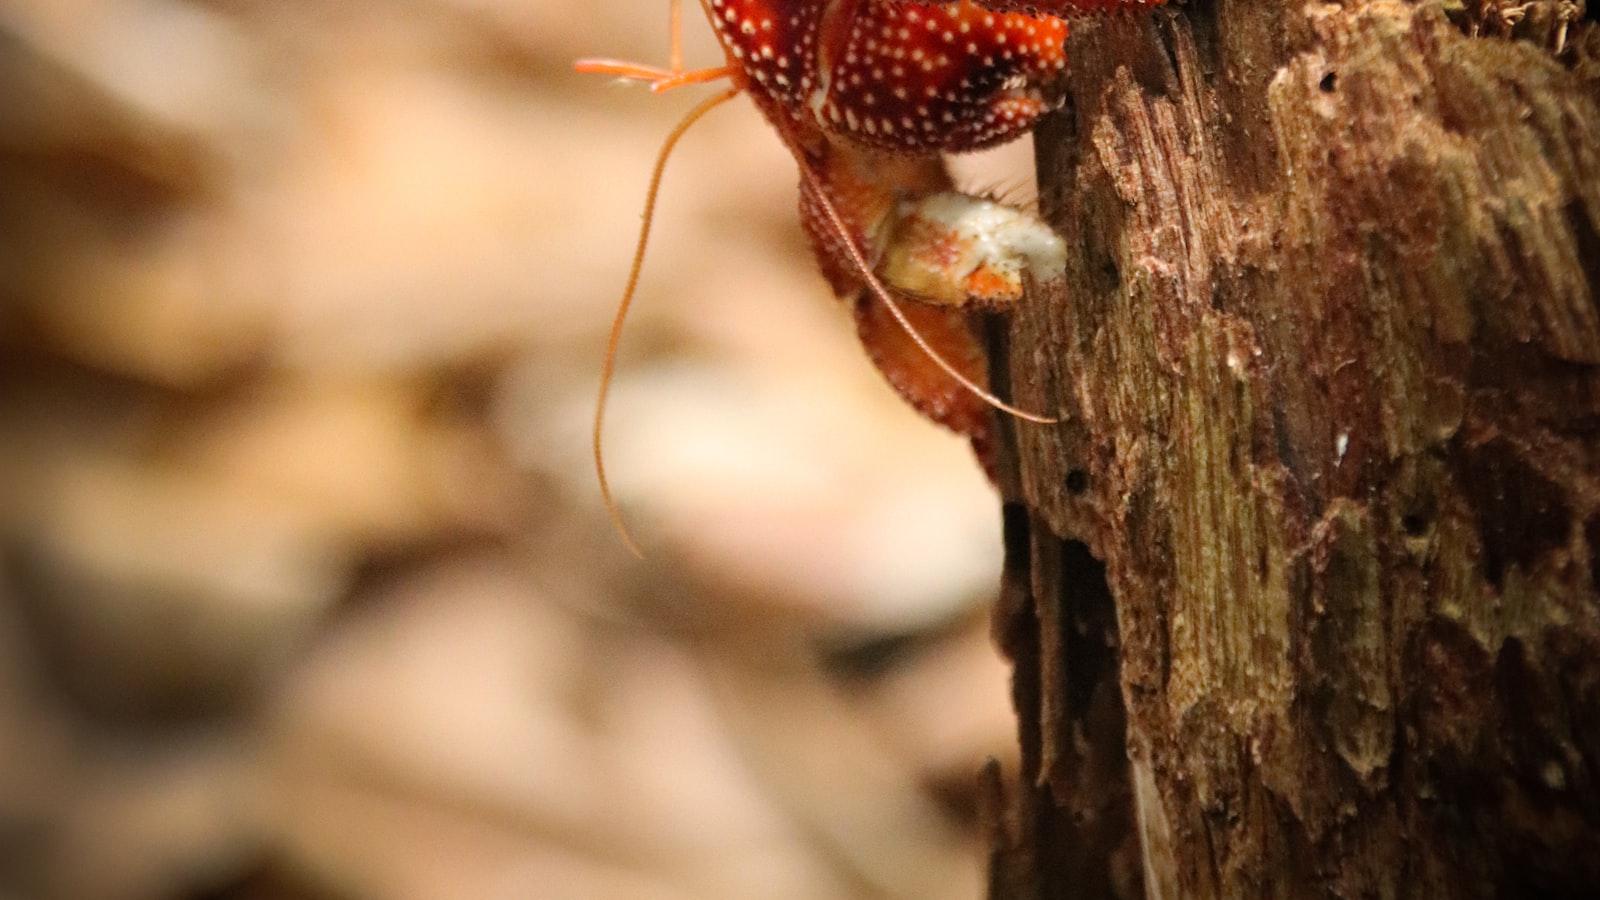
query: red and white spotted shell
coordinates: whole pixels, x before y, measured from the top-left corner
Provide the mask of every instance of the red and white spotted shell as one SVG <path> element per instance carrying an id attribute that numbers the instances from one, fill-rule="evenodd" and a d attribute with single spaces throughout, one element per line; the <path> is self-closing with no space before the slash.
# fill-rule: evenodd
<path id="1" fill-rule="evenodd" d="M 702 0 L 731 63 L 742 73 L 747 89 L 795 119 L 856 143 L 894 151 L 918 153 L 977 149 L 1017 137 L 1060 101 L 1053 87 L 1065 65 L 1066 22 L 1057 16 L 995 11 L 973 2 L 919 3 L 896 0 Z M 1096 0 L 1076 0 L 1085 9 L 1095 8 Z"/>
<path id="2" fill-rule="evenodd" d="M 1017 11 L 1064 16 L 1134 12 L 1164 5 L 1165 0 L 985 0 L 980 5 L 999 11 Z"/>

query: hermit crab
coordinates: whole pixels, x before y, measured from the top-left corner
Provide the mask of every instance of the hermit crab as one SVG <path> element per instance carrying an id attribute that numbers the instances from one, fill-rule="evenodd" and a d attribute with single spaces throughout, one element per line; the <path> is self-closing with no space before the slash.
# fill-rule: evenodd
<path id="1" fill-rule="evenodd" d="M 891 385 L 924 415 L 968 437 L 987 465 L 994 409 L 1039 424 L 1055 420 L 1008 405 L 988 390 L 985 355 L 968 319 L 971 309 L 1002 309 L 1018 300 L 1027 285 L 1061 277 L 1065 247 L 1044 223 L 1021 209 L 955 190 L 942 155 L 981 149 L 1019 137 L 1061 102 L 1068 15 L 1125 12 L 1156 5 L 1161 0 L 988 0 L 930 3 L 890 0 L 699 0 L 727 58 L 721 67 L 685 69 L 682 50 L 682 0 L 669 0 L 670 55 L 667 68 L 609 59 L 580 59 L 576 69 L 642 82 L 658 93 L 690 85 L 725 82 L 725 90 L 695 106 L 664 141 L 653 171 L 632 268 L 610 333 L 593 427 L 594 460 L 603 498 L 619 532 L 637 554 L 606 478 L 601 441 L 607 395 L 623 324 L 639 281 L 660 182 L 671 153 L 684 133 L 708 111 L 742 93 L 751 98 L 795 158 L 800 177 L 800 216 L 820 270 L 854 314 L 863 346 Z"/>

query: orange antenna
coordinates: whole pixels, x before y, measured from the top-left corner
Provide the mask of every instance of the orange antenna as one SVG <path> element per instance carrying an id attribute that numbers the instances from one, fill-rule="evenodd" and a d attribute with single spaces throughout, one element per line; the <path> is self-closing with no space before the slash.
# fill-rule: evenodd
<path id="1" fill-rule="evenodd" d="M 669 54 L 669 62 L 671 69 L 675 72 L 681 72 L 683 68 L 682 29 L 682 5 L 681 0 L 670 0 L 669 9 L 669 33 L 670 37 Z"/>
<path id="2" fill-rule="evenodd" d="M 710 82 L 734 76 L 737 70 L 733 65 L 727 65 L 686 71 L 683 65 L 681 0 L 672 0 L 669 15 L 670 48 L 668 69 L 621 60 L 606 58 L 586 58 L 575 61 L 575 71 L 586 74 L 605 74 L 632 81 L 646 82 L 652 92 L 659 94 L 685 86 Z"/>
<path id="3" fill-rule="evenodd" d="M 620 60 L 605 58 L 586 58 L 575 61 L 574 70 L 583 74 L 605 74 L 631 81 L 647 82 L 652 93 L 659 94 L 686 86 L 711 82 L 734 75 L 735 70 L 730 65 L 695 70 L 667 69 Z"/>
<path id="4" fill-rule="evenodd" d="M 1009 404 L 965 376 L 932 347 L 911 323 L 898 302 L 878 278 L 853 238 L 829 195 L 825 185 L 808 162 L 796 140 L 783 128 L 780 133 L 796 159 L 803 178 L 816 196 L 831 227 L 842 242 L 852 265 L 860 273 L 869 289 L 884 303 L 898 323 L 919 347 L 942 371 L 989 406 L 1020 419 L 1040 424 L 1057 424 L 1061 420 L 1028 412 Z"/>
<path id="5" fill-rule="evenodd" d="M 603 458 L 602 445 L 603 422 L 623 327 L 637 288 L 647 248 L 660 187 L 668 160 L 679 141 L 696 122 L 713 109 L 738 95 L 740 89 L 732 88 L 701 102 L 688 113 L 671 131 L 661 147 L 652 171 L 643 212 L 641 228 L 627 282 L 612 323 L 603 362 L 592 433 L 592 447 L 595 467 L 602 499 L 615 529 L 633 554 L 642 559 L 643 554 L 627 527 L 618 504 L 610 489 Z"/>

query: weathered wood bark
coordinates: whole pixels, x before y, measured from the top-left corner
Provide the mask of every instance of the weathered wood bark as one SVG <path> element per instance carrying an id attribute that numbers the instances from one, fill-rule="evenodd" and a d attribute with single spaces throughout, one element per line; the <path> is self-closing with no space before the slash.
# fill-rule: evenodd
<path id="1" fill-rule="evenodd" d="M 1600 98 L 1600 33 L 1580 18 L 1556 53 L 1558 3 L 1535 3 L 1513 38 L 1480 36 L 1436 2 L 1218 0 L 1137 18 L 1077 24 L 1071 43 L 1074 104 L 1038 133 L 1043 210 L 1071 247 L 1064 290 L 1040 292 L 994 333 L 997 375 L 1022 406 L 1067 414 L 1065 425 L 1015 427 L 1007 480 L 1010 569 L 997 631 L 1016 662 L 1026 784 L 995 859 L 998 896 L 1299 897 L 1595 896 L 1600 889 Z"/>

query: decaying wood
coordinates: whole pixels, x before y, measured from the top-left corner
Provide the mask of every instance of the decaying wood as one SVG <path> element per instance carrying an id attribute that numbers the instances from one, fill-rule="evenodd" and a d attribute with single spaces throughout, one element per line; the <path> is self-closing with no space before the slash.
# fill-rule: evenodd
<path id="1" fill-rule="evenodd" d="M 1371 0 L 1335 4 L 1218 0 L 1138 18 L 1077 24 L 1071 45 L 1074 103 L 1038 134 L 1043 208 L 1071 249 L 1064 289 L 1034 295 L 993 341 L 1018 404 L 1068 415 L 1061 427 L 1016 427 L 1007 477 L 1010 568 L 998 632 L 1016 664 L 1026 781 L 995 859 L 997 896 L 1300 897 L 1458 897 L 1590 895 L 1600 881 L 1600 33 L 1574 3 L 1531 3 L 1508 22 L 1505 7 Z"/>

